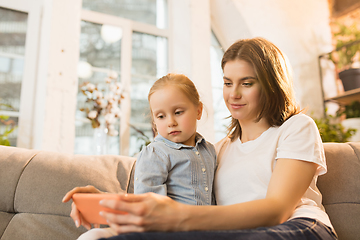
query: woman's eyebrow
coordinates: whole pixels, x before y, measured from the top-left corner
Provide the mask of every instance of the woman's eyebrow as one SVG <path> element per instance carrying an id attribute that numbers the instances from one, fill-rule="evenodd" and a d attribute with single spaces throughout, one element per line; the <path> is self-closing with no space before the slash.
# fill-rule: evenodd
<path id="1" fill-rule="evenodd" d="M 240 80 L 241 81 L 251 79 L 255 79 L 255 80 L 258 78 L 251 76 L 246 76 L 248 77 L 244 77 L 238 80 Z M 232 80 L 224 76 L 223 79 L 225 80 L 229 80 L 230 81 Z"/>

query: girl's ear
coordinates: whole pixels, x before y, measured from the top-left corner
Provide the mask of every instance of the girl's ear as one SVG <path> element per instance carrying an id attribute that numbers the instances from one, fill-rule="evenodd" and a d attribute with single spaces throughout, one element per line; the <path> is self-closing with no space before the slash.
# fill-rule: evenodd
<path id="1" fill-rule="evenodd" d="M 200 101 L 197 111 L 197 120 L 200 120 L 202 115 L 203 107 L 202 101 L 201 103 Z"/>
<path id="2" fill-rule="evenodd" d="M 152 123 L 153 135 L 156 136 L 157 134 L 157 128 L 155 122 L 154 124 L 154 120 Z"/>

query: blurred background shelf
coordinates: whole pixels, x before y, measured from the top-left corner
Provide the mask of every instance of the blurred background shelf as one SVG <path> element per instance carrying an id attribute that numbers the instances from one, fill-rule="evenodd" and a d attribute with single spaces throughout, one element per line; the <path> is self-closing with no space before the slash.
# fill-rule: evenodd
<path id="1" fill-rule="evenodd" d="M 343 93 L 334 97 L 329 98 L 325 99 L 326 102 L 330 101 L 340 103 L 338 104 L 345 105 L 349 104 L 352 102 L 357 100 L 360 101 L 360 88 L 356 88 L 358 89 L 354 89 L 347 91 L 346 91 Z"/>

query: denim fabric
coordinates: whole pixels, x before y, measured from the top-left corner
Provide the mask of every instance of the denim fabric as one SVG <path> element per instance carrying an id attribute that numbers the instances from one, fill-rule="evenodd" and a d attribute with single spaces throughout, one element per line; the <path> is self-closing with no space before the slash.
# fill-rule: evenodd
<path id="1" fill-rule="evenodd" d="M 137 160 L 135 170 L 134 193 L 137 194 L 148 192 L 154 192 L 162 195 L 166 195 L 179 202 L 194 205 L 210 205 L 212 202 L 212 193 L 215 169 L 216 167 L 216 153 L 213 145 L 207 142 L 198 132 L 196 135 L 196 143 L 195 147 L 172 142 L 159 135 L 154 140 L 154 141 L 141 151 Z"/>
<path id="2" fill-rule="evenodd" d="M 152 232 L 138 233 L 122 234 L 106 239 L 109 240 L 183 240 L 238 240 L 304 240 L 333 240 L 338 239 L 335 233 L 328 227 L 319 221 L 308 218 L 296 218 L 279 225 L 265 228 L 265 227 L 249 230 L 210 231 L 177 232 Z M 104 238 L 100 240 L 105 240 Z"/>

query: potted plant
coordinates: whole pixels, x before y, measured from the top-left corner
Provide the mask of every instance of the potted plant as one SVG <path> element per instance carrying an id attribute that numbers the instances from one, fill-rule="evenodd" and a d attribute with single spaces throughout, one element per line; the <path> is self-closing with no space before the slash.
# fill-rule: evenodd
<path id="1" fill-rule="evenodd" d="M 313 118 L 319 130 L 321 138 L 323 142 L 346 142 L 350 141 L 349 139 L 355 134 L 356 130 L 352 128 L 347 129 L 343 126 L 338 117 L 330 115 L 326 115 L 326 117 L 322 118 Z"/>
<path id="2" fill-rule="evenodd" d="M 356 129 L 356 131 L 354 135 L 349 138 L 349 141 L 360 141 L 360 102 L 358 101 L 353 101 L 352 103 L 341 107 L 337 112 L 337 116 L 346 118 L 342 120 L 342 124 L 346 129 L 350 129 L 351 128 Z"/>
<path id="3" fill-rule="evenodd" d="M 355 23 L 350 26 L 346 26 L 338 23 L 338 31 L 334 35 L 334 39 L 336 42 L 336 50 L 331 53 L 330 58 L 335 64 L 338 71 L 339 77 L 343 84 L 344 90 L 347 91 L 357 88 L 360 88 L 360 31 Z"/>

